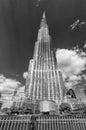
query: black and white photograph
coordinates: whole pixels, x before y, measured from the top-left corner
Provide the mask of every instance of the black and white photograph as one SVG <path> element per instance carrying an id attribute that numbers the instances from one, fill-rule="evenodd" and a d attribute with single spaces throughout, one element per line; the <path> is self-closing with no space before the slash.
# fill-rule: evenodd
<path id="1" fill-rule="evenodd" d="M 86 130 L 86 0 L 0 0 L 0 130 Z"/>

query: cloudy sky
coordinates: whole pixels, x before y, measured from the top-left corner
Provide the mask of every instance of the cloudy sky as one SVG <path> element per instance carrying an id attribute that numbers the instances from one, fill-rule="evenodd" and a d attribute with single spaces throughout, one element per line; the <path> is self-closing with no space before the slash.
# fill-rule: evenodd
<path id="1" fill-rule="evenodd" d="M 8 83 L 10 79 L 11 80 L 17 82 L 17 81 L 22 83 L 22 84 L 26 83 L 22 75 L 28 68 L 28 64 L 30 59 L 33 55 L 34 43 L 36 41 L 37 37 L 38 30 L 40 25 L 41 17 L 42 19 L 43 10 L 45 10 L 46 14 L 47 21 L 49 28 L 50 34 L 52 37 L 52 41 L 53 47 L 57 49 L 57 53 L 56 53 L 59 64 L 60 64 L 64 74 L 64 76 L 69 82 L 70 80 L 70 87 L 72 84 L 72 80 L 76 82 L 73 83 L 76 83 L 78 81 L 84 80 L 83 77 L 85 78 L 85 64 L 86 62 L 85 55 L 86 49 L 85 51 L 86 45 L 86 0 L 34 0 L 0 0 L 0 74 L 2 74 L 7 80 L 4 82 Z M 84 72 L 83 76 L 81 76 L 82 71 L 84 71 Z M 77 47 L 76 46 L 78 45 L 78 49 L 76 49 Z M 66 56 L 63 58 L 64 54 Z M 67 85 L 69 84 L 68 82 Z"/>

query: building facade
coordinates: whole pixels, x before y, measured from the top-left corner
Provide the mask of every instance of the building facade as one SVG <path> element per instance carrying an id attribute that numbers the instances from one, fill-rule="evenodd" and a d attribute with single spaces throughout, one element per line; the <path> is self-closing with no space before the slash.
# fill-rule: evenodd
<path id="1" fill-rule="evenodd" d="M 41 21 L 40 28 L 38 32 L 38 37 L 36 43 L 35 41 L 35 46 L 34 50 L 33 59 L 30 60 L 28 70 L 28 75 L 26 79 L 26 85 L 25 90 L 26 96 L 32 100 L 32 101 L 36 100 L 39 101 L 43 101 L 47 100 L 52 101 L 62 102 L 64 95 L 64 84 L 61 71 L 58 69 L 57 62 L 56 58 L 55 53 L 51 46 L 51 38 L 49 34 L 49 29 L 46 20 L 45 13 L 43 13 L 43 16 Z"/>

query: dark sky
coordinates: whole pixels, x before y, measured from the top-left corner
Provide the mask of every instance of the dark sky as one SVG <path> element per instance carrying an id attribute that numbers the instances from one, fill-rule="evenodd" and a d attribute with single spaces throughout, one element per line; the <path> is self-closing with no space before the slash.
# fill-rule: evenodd
<path id="1" fill-rule="evenodd" d="M 79 29 L 77 29 L 71 32 L 70 29 L 70 25 L 78 19 L 82 22 L 82 21 L 86 21 L 86 0 L 40 0 L 40 2 L 37 2 L 37 0 L 0 0 L 0 74 L 4 74 L 9 77 L 16 78 L 21 81 L 23 82 L 23 80 L 22 75 L 24 71 L 27 71 L 29 60 L 33 56 L 34 42 L 36 41 L 38 29 L 39 29 L 41 17 L 44 9 L 46 13 L 47 22 L 50 30 L 50 35 L 52 36 L 53 42 L 53 46 L 56 48 L 71 48 L 77 44 L 79 44 L 81 48 L 83 44 L 83 43 L 86 39 L 86 25 Z M 15 74 L 19 74 L 19 77 L 15 77 Z"/>

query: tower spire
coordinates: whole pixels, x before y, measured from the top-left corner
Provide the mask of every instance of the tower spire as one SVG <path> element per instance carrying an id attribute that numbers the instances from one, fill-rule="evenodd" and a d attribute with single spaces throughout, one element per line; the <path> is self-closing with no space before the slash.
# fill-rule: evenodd
<path id="1" fill-rule="evenodd" d="M 47 25 L 45 12 L 43 12 L 43 14 L 41 22 L 40 27 L 46 27 Z"/>
<path id="2" fill-rule="evenodd" d="M 44 40 L 42 41 L 48 42 L 49 40 L 49 31 L 47 23 L 46 18 L 45 12 L 43 12 L 42 20 L 41 21 L 40 28 L 38 32 L 38 41 Z"/>
<path id="3" fill-rule="evenodd" d="M 43 19 L 46 19 L 45 12 L 44 10 L 43 15 Z"/>

